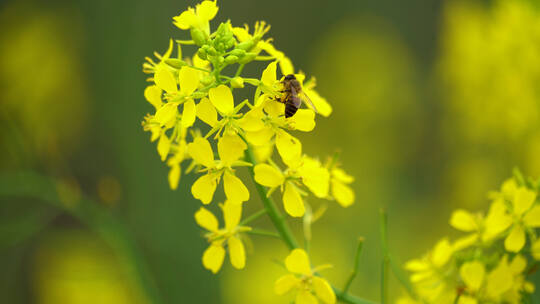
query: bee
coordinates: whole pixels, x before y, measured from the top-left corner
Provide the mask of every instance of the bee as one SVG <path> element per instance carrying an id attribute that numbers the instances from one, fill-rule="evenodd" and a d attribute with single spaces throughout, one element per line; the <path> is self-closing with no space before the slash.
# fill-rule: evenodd
<path id="1" fill-rule="evenodd" d="M 300 83 L 293 74 L 290 74 L 285 76 L 282 82 L 283 88 L 280 92 L 285 94 L 280 98 L 276 99 L 277 101 L 285 104 L 285 112 L 284 114 L 286 118 L 292 117 L 297 111 L 300 107 L 303 102 L 307 104 L 317 113 L 316 109 L 309 97 L 303 91 Z"/>

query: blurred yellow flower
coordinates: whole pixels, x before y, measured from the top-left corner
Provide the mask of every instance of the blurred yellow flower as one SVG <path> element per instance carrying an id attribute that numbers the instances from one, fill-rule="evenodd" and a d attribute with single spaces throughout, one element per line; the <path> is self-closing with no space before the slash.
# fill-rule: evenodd
<path id="1" fill-rule="evenodd" d="M 408 261 L 405 265 L 406 270 L 413 272 L 410 277 L 411 282 L 415 285 L 420 297 L 431 303 L 452 303 L 456 292 L 451 285 L 447 282 L 446 277 L 448 274 L 447 267 L 453 254 L 453 247 L 446 237 L 437 243 L 431 252 L 421 259 L 415 259 Z"/>
<path id="2" fill-rule="evenodd" d="M 307 253 L 302 249 L 295 249 L 285 258 L 285 265 L 290 274 L 284 275 L 275 282 L 274 289 L 276 294 L 281 295 L 286 293 L 293 289 L 297 292 L 295 302 L 297 304 L 316 304 L 320 302 L 327 304 L 334 304 L 336 301 L 336 296 L 331 286 L 325 279 L 315 275 L 316 269 L 312 269 Z"/>

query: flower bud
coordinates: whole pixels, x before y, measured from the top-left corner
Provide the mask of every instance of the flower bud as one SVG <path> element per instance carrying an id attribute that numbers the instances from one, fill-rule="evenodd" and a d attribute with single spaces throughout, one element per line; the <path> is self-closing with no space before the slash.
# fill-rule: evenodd
<path id="1" fill-rule="evenodd" d="M 218 53 L 214 47 L 210 46 L 207 49 L 207 53 L 212 56 L 216 56 Z"/>
<path id="2" fill-rule="evenodd" d="M 207 60 L 207 53 L 204 47 L 204 45 L 201 49 L 200 47 L 197 53 L 200 58 L 204 60 Z"/>
<path id="3" fill-rule="evenodd" d="M 215 80 L 213 75 L 212 74 L 208 74 L 201 79 L 201 83 L 205 86 L 209 85 L 215 81 L 213 80 Z"/>
<path id="4" fill-rule="evenodd" d="M 242 49 L 235 49 L 231 51 L 230 54 L 238 57 L 239 58 L 243 57 L 246 53 L 246 51 Z"/>
<path id="5" fill-rule="evenodd" d="M 184 60 L 173 58 L 168 58 L 170 59 L 166 59 L 165 62 L 166 64 L 176 69 L 180 69 L 182 66 L 186 65 L 186 62 L 182 61 Z"/>
<path id="6" fill-rule="evenodd" d="M 230 55 L 225 58 L 225 63 L 229 64 L 233 64 L 237 62 L 238 62 L 238 57 L 233 55 Z"/>
<path id="7" fill-rule="evenodd" d="M 221 64 L 223 64 L 225 60 L 223 56 L 220 56 L 216 59 L 218 59 L 218 63 Z"/>
<path id="8" fill-rule="evenodd" d="M 196 43 L 195 44 L 199 46 L 199 47 L 205 45 L 207 41 L 206 36 L 206 34 L 200 29 L 193 27 L 192 27 L 190 31 L 192 40 Z"/>
<path id="9" fill-rule="evenodd" d="M 245 64 L 250 62 L 254 60 L 257 55 L 256 53 L 246 53 L 244 57 L 241 58 L 238 62 L 242 64 Z"/>
<path id="10" fill-rule="evenodd" d="M 244 81 L 242 77 L 237 76 L 232 79 L 230 83 L 233 88 L 243 88 L 244 86 Z"/>
<path id="11" fill-rule="evenodd" d="M 256 42 L 252 39 L 245 41 L 238 44 L 237 44 L 236 48 L 239 49 L 246 51 L 250 51 L 256 44 Z"/>

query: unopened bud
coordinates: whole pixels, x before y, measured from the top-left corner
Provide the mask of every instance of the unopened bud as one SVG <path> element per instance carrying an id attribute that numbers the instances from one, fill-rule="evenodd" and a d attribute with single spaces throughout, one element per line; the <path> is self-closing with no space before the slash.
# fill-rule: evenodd
<path id="1" fill-rule="evenodd" d="M 230 55 L 225 58 L 225 63 L 229 64 L 233 64 L 237 62 L 238 62 L 238 57 L 233 55 Z"/>
<path id="2" fill-rule="evenodd" d="M 166 59 L 165 62 L 166 64 L 176 69 L 180 69 L 182 66 L 186 65 L 186 62 L 182 61 L 184 60 L 173 58 L 168 58 L 170 59 Z"/>
<path id="3" fill-rule="evenodd" d="M 242 64 L 245 64 L 250 62 L 254 60 L 257 55 L 256 53 L 246 53 L 244 57 L 241 58 L 238 62 Z"/>
<path id="4" fill-rule="evenodd" d="M 230 83 L 233 88 L 243 88 L 244 86 L 244 81 L 242 77 L 237 76 L 232 79 Z"/>
<path id="5" fill-rule="evenodd" d="M 196 43 L 195 44 L 199 46 L 199 47 L 204 45 L 205 43 L 206 45 L 207 38 L 206 40 L 206 35 L 202 30 L 193 27 L 190 31 L 192 40 Z"/>

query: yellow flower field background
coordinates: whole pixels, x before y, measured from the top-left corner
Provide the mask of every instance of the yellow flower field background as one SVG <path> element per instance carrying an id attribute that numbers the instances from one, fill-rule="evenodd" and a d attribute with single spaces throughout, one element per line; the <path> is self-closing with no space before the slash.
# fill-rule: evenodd
<path id="1" fill-rule="evenodd" d="M 34 1 L 7 1 L 0 6 L 0 67 L 0 154 L 0 253 L 2 302 L 11 303 L 449 303 L 535 303 L 539 301 L 537 268 L 540 258 L 540 242 L 536 230 L 540 225 L 540 109 L 540 4 L 533 0 L 399 2 L 361 1 L 171 1 L 118 3 L 57 0 L 45 3 Z M 307 101 L 292 106 L 297 97 Z"/>

